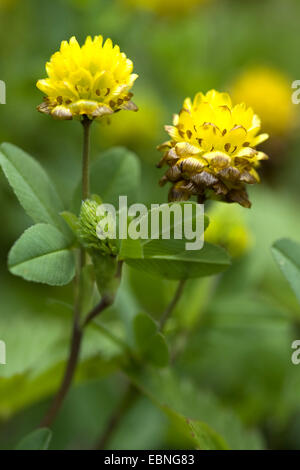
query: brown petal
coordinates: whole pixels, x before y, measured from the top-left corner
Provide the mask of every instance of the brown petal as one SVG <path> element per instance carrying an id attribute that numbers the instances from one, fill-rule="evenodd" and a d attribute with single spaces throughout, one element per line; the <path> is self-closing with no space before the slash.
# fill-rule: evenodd
<path id="1" fill-rule="evenodd" d="M 219 181 L 217 183 L 213 185 L 213 188 L 215 192 L 218 196 L 223 195 L 223 196 L 227 194 L 228 193 L 228 189 L 226 185 L 223 182 Z"/>
<path id="2" fill-rule="evenodd" d="M 240 181 L 250 184 L 254 184 L 258 182 L 257 181 L 255 177 L 251 174 L 248 172 L 246 171 L 242 173 L 240 177 Z"/>
<path id="3" fill-rule="evenodd" d="M 227 198 L 229 202 L 236 202 L 240 204 L 242 206 L 246 208 L 250 208 L 251 206 L 251 202 L 249 201 L 247 192 L 243 189 L 239 190 L 232 190 L 228 193 Z"/>
<path id="4" fill-rule="evenodd" d="M 187 191 L 190 195 L 197 195 L 199 192 L 199 190 L 192 181 L 191 181 L 187 182 L 187 183 L 184 188 L 186 192 Z"/>
<path id="5" fill-rule="evenodd" d="M 178 201 L 184 201 L 188 200 L 190 196 L 188 192 L 184 190 L 182 190 L 179 186 L 175 185 L 170 189 L 168 197 L 169 202 Z"/>
<path id="6" fill-rule="evenodd" d="M 167 142 L 164 142 L 156 147 L 158 149 L 156 150 L 162 151 L 169 150 L 167 149 L 171 148 L 171 142 L 169 141 L 165 141 Z"/>
<path id="7" fill-rule="evenodd" d="M 221 170 L 218 172 L 218 176 L 227 180 L 234 182 L 240 179 L 240 172 L 237 168 L 230 166 L 227 168 L 225 168 Z"/>
<path id="8" fill-rule="evenodd" d="M 208 172 L 204 171 L 201 172 L 191 177 L 191 181 L 198 185 L 202 186 L 206 186 L 208 187 L 218 182 L 218 178 L 215 177 L 215 176 Z"/>
<path id="9" fill-rule="evenodd" d="M 178 161 L 179 160 L 179 156 L 177 154 L 175 150 L 175 148 L 172 148 L 167 152 L 166 157 L 166 162 L 171 165 L 172 165 Z"/>
<path id="10" fill-rule="evenodd" d="M 229 156 L 224 153 L 216 151 L 214 152 L 210 152 L 206 154 L 204 154 L 204 158 L 211 164 L 209 165 L 215 166 L 221 169 L 226 167 L 230 164 L 231 160 Z"/>
<path id="11" fill-rule="evenodd" d="M 39 105 L 37 106 L 37 110 L 42 113 L 47 114 L 51 114 L 51 109 L 49 107 L 48 103 L 44 101 L 45 102 L 43 102 Z"/>
<path id="12" fill-rule="evenodd" d="M 245 169 L 246 170 L 250 170 L 252 167 L 250 163 L 249 165 L 249 161 L 245 158 L 240 157 L 236 157 L 234 160 L 235 165 L 237 165 L 241 168 Z"/>
<path id="13" fill-rule="evenodd" d="M 125 103 L 123 103 L 125 104 L 121 106 L 121 109 L 125 110 L 134 111 L 134 112 L 138 111 L 139 108 L 138 107 L 134 102 L 130 101 L 129 101 Z"/>
<path id="14" fill-rule="evenodd" d="M 198 147 L 191 144 L 187 142 L 176 143 L 176 151 L 179 156 L 197 155 L 197 154 L 201 153 L 201 149 Z"/>
<path id="15" fill-rule="evenodd" d="M 246 158 L 250 158 L 250 159 L 256 156 L 258 152 L 258 151 L 250 147 L 245 147 L 237 152 L 236 157 Z"/>
<path id="16" fill-rule="evenodd" d="M 205 165 L 205 161 L 203 162 L 198 159 L 194 157 L 190 157 L 178 161 L 177 164 L 180 168 L 182 172 L 188 172 L 193 173 L 199 171 L 203 170 L 202 169 Z"/>
<path id="17" fill-rule="evenodd" d="M 161 159 L 156 165 L 157 168 L 161 168 L 166 162 L 167 164 L 167 160 L 168 152 L 165 152 Z"/>
<path id="18" fill-rule="evenodd" d="M 182 175 L 180 169 L 180 167 L 176 165 L 175 165 L 171 167 L 170 167 L 166 173 L 166 177 L 167 177 L 169 181 L 174 182 L 178 181 L 181 177 Z"/>
<path id="19" fill-rule="evenodd" d="M 108 115 L 113 114 L 114 111 L 108 106 L 104 105 L 99 105 L 92 114 L 92 117 L 96 118 L 100 117 L 104 115 Z"/>
<path id="20" fill-rule="evenodd" d="M 159 184 L 162 188 L 168 181 L 168 179 L 166 175 L 162 175 L 164 176 L 159 180 Z"/>
<path id="21" fill-rule="evenodd" d="M 61 120 L 72 120 L 73 118 L 72 112 L 67 108 L 63 106 L 57 106 L 52 110 L 51 114 L 54 119 Z"/>

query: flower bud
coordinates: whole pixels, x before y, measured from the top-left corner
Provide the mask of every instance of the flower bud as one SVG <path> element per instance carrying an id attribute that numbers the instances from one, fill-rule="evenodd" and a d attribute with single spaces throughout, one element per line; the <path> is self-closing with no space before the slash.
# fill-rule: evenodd
<path id="1" fill-rule="evenodd" d="M 102 254 L 116 256 L 118 252 L 117 241 L 109 237 L 114 233 L 113 221 L 103 216 L 97 214 L 97 209 L 100 203 L 92 199 L 88 199 L 84 201 L 83 200 L 80 212 L 78 224 L 78 236 L 84 246 L 89 250 L 102 252 Z M 100 226 L 102 234 L 106 234 L 106 238 L 102 236 L 100 240 L 97 234 Z"/>

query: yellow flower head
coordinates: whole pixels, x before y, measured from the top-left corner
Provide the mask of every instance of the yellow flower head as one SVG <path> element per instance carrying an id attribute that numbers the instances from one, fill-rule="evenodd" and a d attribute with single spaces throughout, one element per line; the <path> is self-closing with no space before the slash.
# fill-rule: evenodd
<path id="1" fill-rule="evenodd" d="M 103 36 L 97 36 L 92 39 L 89 35 L 81 48 L 74 36 L 68 42 L 63 40 L 59 51 L 54 54 L 46 65 L 48 78 L 37 81 L 37 86 L 46 96 L 43 103 L 37 107 L 39 111 L 48 114 L 57 119 L 70 119 L 85 115 L 92 119 L 99 119 L 104 115 L 111 114 L 122 109 L 135 111 L 138 109 L 131 100 L 132 94 L 130 90 L 138 75 L 132 73 L 133 67 L 132 61 L 128 59 L 125 54 L 120 52 L 119 46 L 114 46 L 109 38 L 103 43 Z"/>
<path id="2" fill-rule="evenodd" d="M 253 243 L 253 237 L 243 218 L 242 209 L 238 206 L 223 204 L 219 204 L 208 210 L 207 215 L 209 216 L 210 222 L 205 234 L 205 241 L 215 244 L 220 245 L 226 249 L 233 258 L 241 257 L 249 251 Z"/>
<path id="3" fill-rule="evenodd" d="M 256 146 L 268 138 L 268 134 L 259 134 L 261 123 L 259 117 L 249 108 L 244 103 L 233 106 L 228 94 L 211 90 L 205 95 L 201 93 L 197 93 L 193 101 L 189 98 L 184 101 L 183 107 L 178 115 L 174 115 L 173 126 L 164 127 L 172 139 L 157 147 L 165 152 L 158 166 L 160 167 L 166 163 L 170 167 L 159 183 L 163 185 L 168 181 L 173 183 L 169 196 L 170 201 L 179 200 L 186 200 L 193 195 L 197 195 L 200 203 L 209 198 L 217 199 L 229 202 L 237 202 L 246 208 L 251 206 L 245 187 L 245 183 L 252 184 L 260 181 L 256 170 L 260 161 L 268 158 L 266 154 L 256 150 Z"/>
<path id="4" fill-rule="evenodd" d="M 235 82 L 232 88 L 232 96 L 235 101 L 245 101 L 257 111 L 264 123 L 264 127 L 266 131 L 278 136 L 286 134 L 292 129 L 295 121 L 295 114 L 293 105 L 291 99 L 291 85 L 289 79 L 279 71 L 264 67 L 257 67 L 246 70 Z"/>
<path id="5" fill-rule="evenodd" d="M 208 0 L 122 0 L 131 6 L 134 6 L 143 9 L 155 12 L 159 15 L 166 16 L 174 16 L 186 13 L 190 11 L 195 7 L 206 2 Z"/>

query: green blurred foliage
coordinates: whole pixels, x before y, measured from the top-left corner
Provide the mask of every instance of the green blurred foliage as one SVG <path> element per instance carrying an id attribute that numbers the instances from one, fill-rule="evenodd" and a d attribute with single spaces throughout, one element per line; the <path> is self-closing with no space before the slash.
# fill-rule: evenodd
<path id="1" fill-rule="evenodd" d="M 255 64 L 273 66 L 294 80 L 300 79 L 299 26 L 300 4 L 298 0 L 267 0 L 259 1 L 215 0 L 180 18 L 158 17 L 153 13 L 126 8 L 123 2 L 116 0 L 54 0 L 50 2 L 34 0 L 0 1 L 0 79 L 5 81 L 7 89 L 7 105 L 0 105 L 0 140 L 14 143 L 38 159 L 54 181 L 66 208 L 71 209 L 80 170 L 81 128 L 76 122 L 56 122 L 34 110 L 42 98 L 34 83 L 45 75 L 44 64 L 61 42 L 75 34 L 81 43 L 87 34 L 110 36 L 133 61 L 139 77 L 133 91 L 141 112 L 121 120 L 121 114 L 111 118 L 111 127 L 107 133 L 104 125 L 93 125 L 92 158 L 111 145 L 123 145 L 138 153 L 142 166 L 142 184 L 139 203 L 166 202 L 166 190 L 158 187 L 159 170 L 154 167 L 159 155 L 154 146 L 166 139 L 162 123 L 169 123 L 185 97 L 212 88 L 227 91 L 242 69 Z M 160 374 L 153 385 L 149 378 L 140 387 L 150 387 L 129 412 L 111 443 L 111 448 L 178 448 L 190 445 L 169 423 L 163 409 L 155 407 L 157 390 L 164 390 L 165 402 L 173 402 L 177 413 L 192 413 L 182 408 L 195 405 L 193 418 L 208 423 L 234 448 L 300 448 L 300 368 L 291 363 L 291 342 L 300 335 L 300 308 L 295 295 L 282 276 L 272 257 L 270 247 L 276 239 L 288 237 L 300 241 L 299 203 L 300 140 L 295 129 L 281 147 L 279 162 L 271 175 L 267 165 L 260 187 L 251 188 L 253 208 L 243 212 L 253 240 L 250 252 L 235 261 L 231 268 L 219 278 L 190 280 L 167 329 L 174 376 Z M 19 440 L 37 425 L 49 398 L 58 385 L 69 343 L 72 296 L 72 287 L 57 288 L 29 284 L 7 273 L 6 261 L 8 249 L 30 223 L 3 177 L 0 173 L 0 199 L 2 222 L 0 237 L 0 338 L 7 342 L 8 365 L 0 367 L 0 448 L 14 448 Z M 124 381 L 117 370 L 124 361 L 124 348 L 134 347 L 133 319 L 142 311 L 158 320 L 173 295 L 177 283 L 155 278 L 127 267 L 117 301 L 88 331 L 76 382 L 54 427 L 51 448 L 89 448 L 100 434 L 111 412 L 119 401 Z M 178 400 L 171 392 L 184 389 Z"/>

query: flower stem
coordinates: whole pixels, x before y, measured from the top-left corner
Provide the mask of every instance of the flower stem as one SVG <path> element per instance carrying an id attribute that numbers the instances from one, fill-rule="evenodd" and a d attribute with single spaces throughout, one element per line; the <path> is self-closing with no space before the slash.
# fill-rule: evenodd
<path id="1" fill-rule="evenodd" d="M 133 384 L 130 383 L 127 387 L 124 395 L 116 409 L 109 420 L 105 429 L 99 440 L 95 446 L 94 450 L 104 450 L 108 445 L 111 439 L 115 433 L 119 425 L 123 418 L 132 406 L 136 399 L 139 395 L 139 393 Z"/>
<path id="2" fill-rule="evenodd" d="M 106 309 L 111 303 L 111 301 L 107 301 L 104 297 L 100 302 L 88 315 L 82 326 L 78 321 L 77 313 L 75 311 L 72 336 L 68 361 L 60 387 L 48 411 L 40 424 L 40 427 L 50 427 L 53 423 L 57 415 L 58 414 L 72 383 L 78 362 L 80 353 L 81 345 L 85 327 L 98 315 Z"/>
<path id="3" fill-rule="evenodd" d="M 69 356 L 62 381 L 59 389 L 49 409 L 40 424 L 40 427 L 50 427 L 53 423 L 57 415 L 58 414 L 72 383 L 78 362 L 79 358 L 82 340 L 85 328 L 96 315 L 98 315 L 108 307 L 112 303 L 103 298 L 100 302 L 90 313 L 82 325 L 79 324 L 77 312 L 75 310 L 71 343 Z"/>
<path id="4" fill-rule="evenodd" d="M 44 418 L 40 423 L 40 427 L 50 427 L 54 421 L 59 411 L 68 392 L 73 379 L 74 374 L 77 364 L 79 356 L 82 337 L 82 331 L 74 325 L 71 344 L 69 357 L 62 382 L 60 387 L 49 409 Z"/>
<path id="5" fill-rule="evenodd" d="M 85 115 L 82 121 L 81 121 L 83 126 L 84 132 L 83 146 L 82 159 L 82 200 L 88 199 L 90 193 L 89 176 L 89 165 L 90 143 L 90 128 L 92 121 Z"/>
<path id="6" fill-rule="evenodd" d="M 171 301 L 164 312 L 160 320 L 160 331 L 162 331 L 164 327 L 166 322 L 172 313 L 177 304 L 181 297 L 183 292 L 186 281 L 187 280 L 180 280 L 172 300 Z"/>
<path id="7" fill-rule="evenodd" d="M 81 249 L 79 255 L 79 259 L 77 267 L 77 273 L 75 281 L 75 301 L 72 334 L 69 355 L 61 384 L 48 411 L 42 421 L 39 427 L 50 427 L 58 414 L 71 386 L 79 359 L 82 340 L 85 328 L 90 322 L 113 302 L 112 298 L 103 297 L 98 305 L 91 310 L 82 323 L 80 321 L 81 314 L 82 292 L 81 273 L 86 260 L 85 251 Z M 89 195 L 89 161 L 90 139 L 90 126 L 92 122 L 87 116 L 84 116 L 82 123 L 84 131 L 82 166 L 82 200 L 86 199 Z"/>

